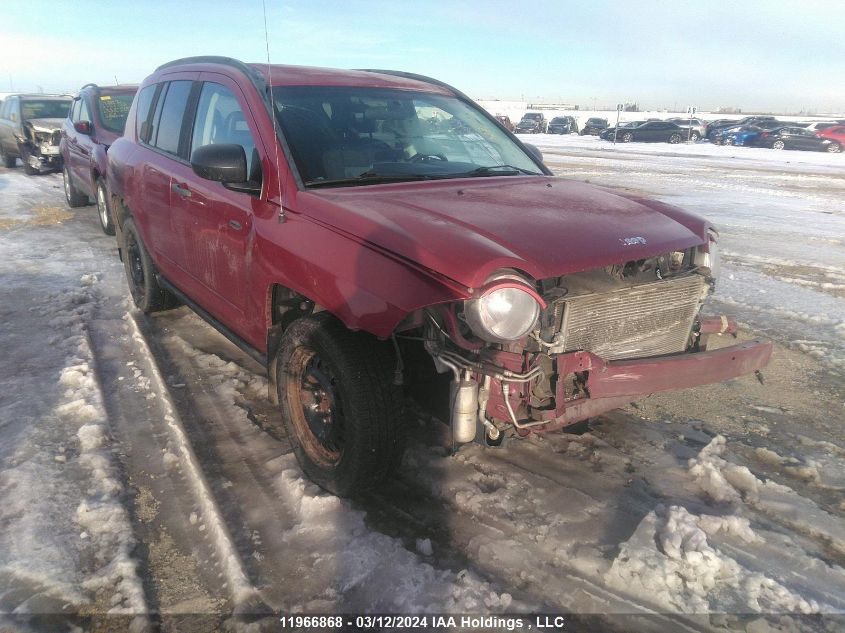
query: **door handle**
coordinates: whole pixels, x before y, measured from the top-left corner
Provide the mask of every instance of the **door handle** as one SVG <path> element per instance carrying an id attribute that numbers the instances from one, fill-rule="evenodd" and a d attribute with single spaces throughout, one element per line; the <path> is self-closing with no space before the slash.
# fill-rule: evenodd
<path id="1" fill-rule="evenodd" d="M 171 183 L 171 191 L 184 198 L 191 197 L 192 193 L 187 187 L 182 186 L 177 183 Z"/>
<path id="2" fill-rule="evenodd" d="M 232 229 L 236 230 L 240 230 L 243 228 L 242 227 L 241 223 L 235 220 L 230 220 L 229 219 L 228 224 Z"/>

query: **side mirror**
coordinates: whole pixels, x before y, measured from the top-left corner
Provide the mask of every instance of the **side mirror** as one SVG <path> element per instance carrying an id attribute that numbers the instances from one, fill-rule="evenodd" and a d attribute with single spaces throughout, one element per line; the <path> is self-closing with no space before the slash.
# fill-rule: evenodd
<path id="1" fill-rule="evenodd" d="M 92 133 L 92 127 L 90 121 L 79 121 L 73 124 L 74 128 L 77 132 L 82 134 L 89 135 Z"/>
<path id="2" fill-rule="evenodd" d="M 247 179 L 247 169 L 245 152 L 242 146 L 235 144 L 210 144 L 199 147 L 193 151 L 191 158 L 191 166 L 194 172 L 202 178 L 223 183 L 244 183 Z"/>
<path id="3" fill-rule="evenodd" d="M 541 151 L 537 147 L 532 144 L 524 143 L 524 145 L 531 155 L 535 157 L 539 162 L 543 163 L 543 155 Z"/>

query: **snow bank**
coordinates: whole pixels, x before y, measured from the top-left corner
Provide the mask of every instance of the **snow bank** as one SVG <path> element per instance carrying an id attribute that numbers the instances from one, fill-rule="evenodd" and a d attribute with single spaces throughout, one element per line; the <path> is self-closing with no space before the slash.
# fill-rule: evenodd
<path id="1" fill-rule="evenodd" d="M 811 537 L 821 539 L 827 546 L 841 554 L 845 554 L 845 525 L 839 518 L 820 509 L 813 501 L 798 494 L 790 488 L 772 481 L 761 481 L 746 467 L 732 464 L 721 457 L 726 445 L 725 436 L 718 435 L 701 452 L 699 456 L 689 461 L 689 471 L 700 490 L 715 501 L 736 504 L 745 503 L 766 514 L 772 519 Z"/>

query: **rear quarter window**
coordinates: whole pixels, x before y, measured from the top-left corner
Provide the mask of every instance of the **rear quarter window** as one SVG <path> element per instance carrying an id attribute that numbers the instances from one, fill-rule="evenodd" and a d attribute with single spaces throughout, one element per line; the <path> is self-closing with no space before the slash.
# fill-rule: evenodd
<path id="1" fill-rule="evenodd" d="M 151 124 L 151 109 L 157 85 L 153 84 L 142 89 L 137 95 L 136 122 L 136 133 L 141 141 L 148 142 Z"/>

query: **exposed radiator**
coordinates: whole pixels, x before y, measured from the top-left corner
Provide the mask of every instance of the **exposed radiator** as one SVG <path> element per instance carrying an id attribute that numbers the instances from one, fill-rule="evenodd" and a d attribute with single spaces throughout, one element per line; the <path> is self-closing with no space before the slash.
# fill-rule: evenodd
<path id="1" fill-rule="evenodd" d="M 559 342 L 551 351 L 556 353 L 584 350 L 592 352 L 607 360 L 648 357 L 681 352 L 686 349 L 692 325 L 705 291 L 705 279 L 699 275 L 690 275 L 606 292 L 568 297 L 554 306 L 560 331 Z"/>

